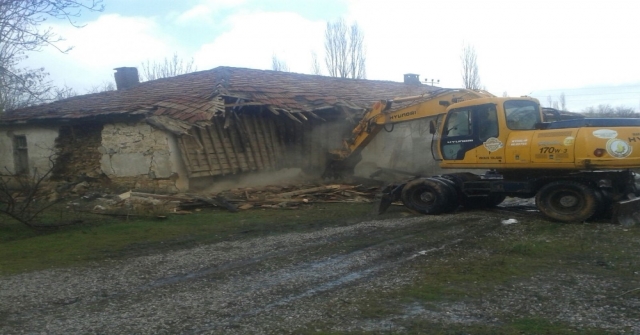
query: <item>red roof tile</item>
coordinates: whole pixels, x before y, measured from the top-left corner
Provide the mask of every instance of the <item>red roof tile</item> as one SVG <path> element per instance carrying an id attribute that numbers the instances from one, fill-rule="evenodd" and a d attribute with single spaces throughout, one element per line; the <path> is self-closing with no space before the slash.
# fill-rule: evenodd
<path id="1" fill-rule="evenodd" d="M 210 119 L 218 109 L 212 102 L 213 97 L 220 96 L 239 98 L 245 102 L 249 101 L 273 105 L 274 107 L 294 111 L 312 111 L 319 108 L 343 104 L 366 108 L 375 100 L 422 94 L 434 88 L 426 85 L 412 85 L 399 82 L 337 78 L 331 77 L 265 70 L 227 67 L 218 67 L 211 70 L 203 71 L 146 82 L 125 90 L 105 92 L 78 96 L 55 102 L 6 112 L 0 116 L 0 123 L 21 122 L 44 119 L 73 119 L 99 115 L 152 113 L 158 115 L 173 115 L 172 117 L 191 122 Z"/>

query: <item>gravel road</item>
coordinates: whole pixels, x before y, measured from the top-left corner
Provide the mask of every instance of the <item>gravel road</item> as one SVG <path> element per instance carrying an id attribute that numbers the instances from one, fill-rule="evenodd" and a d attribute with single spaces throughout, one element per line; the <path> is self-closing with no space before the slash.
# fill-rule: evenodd
<path id="1" fill-rule="evenodd" d="M 468 237 L 494 233 L 504 228 L 497 219 L 481 215 L 472 215 L 463 220 L 452 221 L 451 216 L 412 217 L 354 223 L 346 226 L 326 228 L 306 233 L 292 233 L 219 243 L 188 249 L 113 261 L 106 261 L 80 268 L 47 270 L 0 278 L 0 333 L 5 334 L 80 334 L 153 334 L 172 333 L 195 334 L 237 334 L 288 333 L 329 319 L 334 331 L 362 330 L 383 331 L 390 329 L 401 332 L 393 319 L 365 320 L 353 317 L 356 302 L 363 294 L 388 291 L 413 280 L 416 262 L 422 264 Z M 405 318 L 420 316 L 444 322 L 494 322 L 496 313 L 505 313 L 508 307 L 504 299 L 523 308 L 532 285 L 544 284 L 545 278 L 536 277 L 518 287 L 504 289 L 502 296 L 486 300 L 476 305 L 448 304 L 438 311 L 428 311 L 420 306 L 407 306 Z M 596 326 L 614 329 L 624 326 L 640 334 L 640 324 L 621 313 L 612 313 L 595 308 L 591 311 L 558 304 L 560 312 L 568 313 L 567 318 L 598 315 L 585 323 L 597 320 Z M 598 286 L 597 278 L 585 277 L 579 280 L 586 285 Z M 548 294 L 563 294 L 548 286 Z"/>

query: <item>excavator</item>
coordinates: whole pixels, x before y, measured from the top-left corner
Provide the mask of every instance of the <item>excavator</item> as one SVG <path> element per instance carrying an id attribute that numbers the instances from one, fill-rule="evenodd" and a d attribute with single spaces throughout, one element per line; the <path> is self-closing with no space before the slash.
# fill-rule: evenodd
<path id="1" fill-rule="evenodd" d="M 537 99 L 529 97 L 497 97 L 486 91 L 463 89 L 438 89 L 424 95 L 376 101 L 363 115 L 342 148 L 332 151 L 325 175 L 341 175 L 352 173 L 361 156 L 361 152 L 382 129 L 390 130 L 394 124 L 430 118 L 431 153 L 442 169 L 471 169 L 486 170 L 484 174 L 457 172 L 427 177 L 421 176 L 405 182 L 390 185 L 384 189 L 378 212 L 383 213 L 392 202 L 400 201 L 411 210 L 432 215 L 452 212 L 460 207 L 493 207 L 501 203 L 506 197 L 535 198 L 536 207 L 549 219 L 561 222 L 582 222 L 591 218 L 611 216 L 613 222 L 628 225 L 640 222 L 640 180 L 632 170 L 640 168 L 640 119 L 622 118 L 575 118 L 549 122 L 545 115 L 554 110 L 543 109 Z"/>

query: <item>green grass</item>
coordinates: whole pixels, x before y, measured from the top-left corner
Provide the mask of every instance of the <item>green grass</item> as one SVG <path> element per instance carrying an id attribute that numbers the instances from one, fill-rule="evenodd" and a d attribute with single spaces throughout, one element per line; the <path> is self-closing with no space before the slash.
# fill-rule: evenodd
<path id="1" fill-rule="evenodd" d="M 73 218 L 82 218 L 85 223 L 55 230 L 41 231 L 34 231 L 18 223 L 8 222 L 0 224 L 0 275 L 57 267 L 80 265 L 90 261 L 133 256 L 162 251 L 195 246 L 202 243 L 239 239 L 285 232 L 310 230 L 322 226 L 334 226 L 368 219 L 372 204 L 350 203 L 306 206 L 296 210 L 257 209 L 234 213 L 218 210 L 205 210 L 187 215 L 170 215 L 166 220 L 158 220 L 153 218 L 125 220 L 96 215 L 81 215 Z M 53 217 L 57 218 L 58 213 L 50 213 L 50 218 L 45 217 L 45 221 L 53 221 Z"/>

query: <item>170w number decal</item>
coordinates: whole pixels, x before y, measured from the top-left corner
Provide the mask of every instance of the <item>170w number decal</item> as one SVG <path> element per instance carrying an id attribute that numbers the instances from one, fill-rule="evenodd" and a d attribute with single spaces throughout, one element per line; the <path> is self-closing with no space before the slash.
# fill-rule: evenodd
<path id="1" fill-rule="evenodd" d="M 541 154 L 546 154 L 563 153 L 567 153 L 567 149 L 561 149 L 553 147 L 541 147 L 539 150 Z"/>

